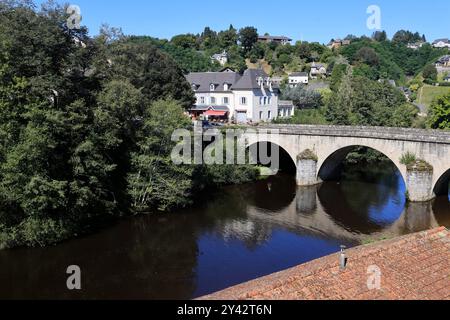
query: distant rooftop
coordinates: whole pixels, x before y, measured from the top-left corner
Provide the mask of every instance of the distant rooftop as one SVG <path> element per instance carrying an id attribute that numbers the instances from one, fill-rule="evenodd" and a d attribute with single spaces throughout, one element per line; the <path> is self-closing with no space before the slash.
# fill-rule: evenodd
<path id="1" fill-rule="evenodd" d="M 436 44 L 440 42 L 449 43 L 450 43 L 449 39 L 447 38 L 441 38 L 443 39 L 438 39 L 433 42 L 433 44 Z"/>
<path id="2" fill-rule="evenodd" d="M 262 35 L 264 36 L 259 36 L 258 39 L 261 40 L 279 40 L 292 41 L 292 39 L 288 37 L 284 36 L 270 36 Z"/>
<path id="3" fill-rule="evenodd" d="M 295 77 L 307 77 L 308 75 L 308 73 L 304 72 L 294 72 L 292 73 L 288 76 Z"/>

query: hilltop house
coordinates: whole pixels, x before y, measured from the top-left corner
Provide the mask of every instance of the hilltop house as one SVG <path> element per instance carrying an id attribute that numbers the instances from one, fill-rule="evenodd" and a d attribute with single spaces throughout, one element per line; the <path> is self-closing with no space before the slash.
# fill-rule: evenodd
<path id="1" fill-rule="evenodd" d="M 291 38 L 284 36 L 275 36 L 265 35 L 263 36 L 259 36 L 258 39 L 259 42 L 271 43 L 272 42 L 280 44 L 285 45 L 291 42 L 292 40 Z"/>
<path id="2" fill-rule="evenodd" d="M 438 39 L 433 42 L 433 47 L 438 48 L 449 48 L 450 50 L 450 42 L 448 38 L 443 38 L 445 39 Z"/>
<path id="3" fill-rule="evenodd" d="M 309 82 L 308 72 L 294 72 L 289 75 L 289 86 L 292 87 L 296 87 L 301 84 L 308 84 Z"/>
<path id="4" fill-rule="evenodd" d="M 412 43 L 408 43 L 407 46 L 409 49 L 417 50 L 425 45 L 426 42 L 420 41 L 418 42 Z"/>
<path id="5" fill-rule="evenodd" d="M 221 52 L 223 53 L 218 54 L 214 54 L 211 58 L 212 62 L 217 61 L 221 66 L 225 66 L 228 62 L 228 53 L 225 51 Z"/>
<path id="6" fill-rule="evenodd" d="M 436 62 L 436 67 L 439 68 L 445 68 L 450 67 L 450 55 L 446 55 L 442 57 L 437 61 Z"/>
<path id="7" fill-rule="evenodd" d="M 343 46 L 346 46 L 351 44 L 351 40 L 347 40 L 335 39 L 337 40 L 332 39 L 327 46 L 331 49 L 337 49 Z"/>
<path id="8" fill-rule="evenodd" d="M 282 116 L 292 116 L 294 113 L 294 107 L 292 102 L 279 104 L 279 97 L 280 91 L 278 86 L 274 84 L 269 76 L 262 69 L 247 69 L 243 75 L 235 72 L 211 72 L 191 73 L 186 76 L 187 81 L 189 82 L 195 94 L 197 101 L 190 111 L 191 116 L 195 118 L 202 116 L 227 122 L 246 123 L 269 122 L 280 116 L 280 109 Z"/>
<path id="9" fill-rule="evenodd" d="M 320 77 L 321 78 L 326 77 L 327 72 L 327 68 L 324 65 L 313 62 L 313 63 L 311 66 L 310 75 L 311 79 L 316 79 Z"/>

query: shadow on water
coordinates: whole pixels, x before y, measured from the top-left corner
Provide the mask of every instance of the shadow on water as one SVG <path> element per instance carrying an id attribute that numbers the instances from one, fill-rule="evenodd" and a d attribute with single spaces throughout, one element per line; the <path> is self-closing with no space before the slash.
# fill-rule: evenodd
<path id="1" fill-rule="evenodd" d="M 368 237 L 394 236 L 422 230 L 439 225 L 450 226 L 450 203 L 448 197 L 441 197 L 428 204 L 406 204 L 404 183 L 401 177 L 390 169 L 371 168 L 371 173 L 356 169 L 348 172 L 340 182 L 328 182 L 316 187 L 298 188 L 292 176 L 283 174 L 251 184 L 224 188 L 194 207 L 173 214 L 145 216 L 124 220 L 112 227 L 97 234 L 44 249 L 20 249 L 0 251 L 0 298 L 43 299 L 186 299 L 193 298 L 294 266 L 339 251 L 339 245 L 355 246 Z M 69 265 L 80 265 L 82 272 L 82 291 L 72 293 L 66 289 L 66 270 Z"/>

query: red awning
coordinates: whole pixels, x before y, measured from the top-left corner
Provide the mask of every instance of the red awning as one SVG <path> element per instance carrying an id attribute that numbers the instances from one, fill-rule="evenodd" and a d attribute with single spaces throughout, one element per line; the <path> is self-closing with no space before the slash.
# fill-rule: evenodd
<path id="1" fill-rule="evenodd" d="M 228 113 L 225 111 L 219 111 L 209 110 L 204 113 L 203 114 L 203 115 L 208 116 L 217 116 L 222 117 L 226 115 Z"/>

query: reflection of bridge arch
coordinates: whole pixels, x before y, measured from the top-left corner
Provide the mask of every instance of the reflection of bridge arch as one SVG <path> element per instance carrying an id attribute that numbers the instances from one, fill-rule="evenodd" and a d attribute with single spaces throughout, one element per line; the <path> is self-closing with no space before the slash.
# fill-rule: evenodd
<path id="1" fill-rule="evenodd" d="M 352 228 L 359 222 L 352 219 L 351 215 L 341 215 L 336 216 L 336 208 L 330 212 L 325 201 L 318 191 L 323 187 L 315 186 L 308 187 L 299 187 L 295 198 L 288 206 L 281 210 L 276 214 L 271 214 L 251 204 L 247 209 L 247 213 L 249 217 L 253 222 L 258 223 L 265 228 L 265 232 L 269 233 L 275 230 L 279 227 L 285 228 L 295 233 L 301 230 L 303 234 L 309 234 L 312 236 L 327 239 L 331 237 L 337 239 L 350 243 L 355 241 L 360 242 L 367 240 L 374 240 L 393 237 L 435 228 L 439 225 L 431 208 L 433 203 L 409 203 L 402 211 L 399 218 L 395 222 L 377 225 L 373 224 L 368 225 L 365 229 L 354 232 Z"/>

